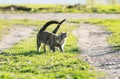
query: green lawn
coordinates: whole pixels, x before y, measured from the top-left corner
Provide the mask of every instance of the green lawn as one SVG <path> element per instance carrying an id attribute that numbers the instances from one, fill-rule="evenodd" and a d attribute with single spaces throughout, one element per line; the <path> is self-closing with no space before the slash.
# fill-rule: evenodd
<path id="1" fill-rule="evenodd" d="M 120 13 L 120 5 L 115 4 L 111 5 L 110 4 L 108 5 L 101 5 L 103 4 L 99 5 L 93 5 L 95 6 L 86 5 L 77 5 L 79 4 L 75 5 L 64 5 L 50 4 L 19 4 L 14 6 L 20 6 L 20 7 L 22 6 L 23 8 L 27 8 L 31 9 L 27 11 L 28 10 L 18 10 L 12 11 L 9 9 L 4 10 L 0 9 L 0 13 L 27 13 L 25 12 L 30 13 L 38 13 L 42 12 L 49 13 L 53 12 L 54 13 Z M 7 7 L 12 5 L 6 4 L 0 4 L 0 7 Z"/>
<path id="2" fill-rule="evenodd" d="M 43 53 L 43 50 L 41 50 L 42 52 L 41 53 L 37 53 L 36 50 L 36 34 L 44 23 L 48 21 L 29 20 L 25 19 L 27 20 L 10 20 L 5 23 L 11 23 L 8 25 L 14 25 L 19 24 L 27 26 L 33 26 L 37 27 L 36 32 L 33 33 L 33 36 L 28 39 L 26 39 L 17 44 L 11 48 L 8 49 L 3 52 L 5 53 L 0 54 L 0 79 L 96 79 L 98 76 L 98 72 L 91 66 L 87 63 L 82 60 L 80 55 L 79 54 L 78 46 L 77 45 L 77 41 L 76 37 L 71 34 L 73 30 L 77 28 L 76 26 L 71 26 L 66 23 L 63 24 L 59 32 L 67 31 L 68 32 L 68 36 L 67 41 L 65 47 L 65 51 L 66 52 L 62 53 L 59 51 L 54 52 L 49 52 L 49 50 L 48 49 L 46 53 Z M 55 25 L 50 27 L 46 30 L 53 30 Z M 99 76 L 101 76 L 100 73 Z"/>

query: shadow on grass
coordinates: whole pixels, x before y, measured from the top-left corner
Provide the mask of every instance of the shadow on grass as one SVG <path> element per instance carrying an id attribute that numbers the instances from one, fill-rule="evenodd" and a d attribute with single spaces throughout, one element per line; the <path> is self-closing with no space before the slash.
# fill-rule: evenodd
<path id="1" fill-rule="evenodd" d="M 4 52 L 0 53 L 0 55 L 9 56 L 20 56 L 18 55 L 27 56 L 31 56 L 44 54 L 46 53 L 42 51 L 38 53 L 38 52 L 34 50 L 32 50 L 25 52 L 21 52 L 15 53 L 3 51 Z M 75 54 L 80 53 L 80 49 L 79 51 L 78 47 L 70 47 L 68 48 L 69 47 L 65 48 L 65 53 L 70 53 Z M 62 51 L 58 50 L 57 52 L 57 49 L 55 53 L 60 52 Z M 50 52 L 45 52 L 48 53 Z M 54 53 L 53 51 L 52 53 Z"/>
<path id="2" fill-rule="evenodd" d="M 15 56 L 20 55 L 27 56 L 40 55 L 45 53 L 43 52 L 38 53 L 37 51 L 30 51 L 28 52 L 16 53 L 14 53 L 2 52 L 0 55 L 9 56 Z"/>
<path id="3" fill-rule="evenodd" d="M 112 47 L 114 48 L 112 49 L 116 50 L 120 50 L 120 45 L 117 45 Z"/>
<path id="4" fill-rule="evenodd" d="M 45 54 L 44 52 L 39 52 L 39 53 L 36 51 L 30 51 L 28 52 L 16 53 L 14 53 L 2 52 L 0 55 L 9 56 L 15 56 L 19 55 L 28 56 L 38 55 Z M 72 48 L 74 49 L 69 49 L 65 50 L 65 52 L 70 53 L 71 53 L 75 54 L 80 52 L 78 48 Z M 46 53 L 47 53 L 47 52 L 46 51 Z"/>
<path id="5" fill-rule="evenodd" d="M 80 50 L 77 48 L 73 48 L 71 49 L 67 49 L 66 52 L 71 53 L 75 53 L 73 54 L 80 53 Z"/>

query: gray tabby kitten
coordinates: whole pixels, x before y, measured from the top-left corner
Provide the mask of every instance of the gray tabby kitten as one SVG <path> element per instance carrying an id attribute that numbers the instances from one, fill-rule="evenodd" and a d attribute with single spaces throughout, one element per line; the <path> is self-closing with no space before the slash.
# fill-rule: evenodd
<path id="1" fill-rule="evenodd" d="M 67 37 L 67 33 L 61 33 L 58 35 L 55 34 L 58 30 L 60 26 L 66 19 L 62 20 L 61 22 L 55 21 L 50 21 L 45 24 L 40 30 L 37 35 L 37 52 L 39 52 L 39 48 L 41 47 L 41 43 L 43 43 L 44 44 L 43 49 L 44 47 L 44 52 L 46 52 L 46 47 L 44 46 L 48 45 L 51 51 L 52 50 L 54 53 L 55 51 L 55 47 L 57 47 L 63 52 L 64 51 L 63 48 L 65 41 L 65 40 Z M 44 30 L 51 24 L 58 24 L 58 25 L 53 32 L 53 33 L 46 31 Z"/>

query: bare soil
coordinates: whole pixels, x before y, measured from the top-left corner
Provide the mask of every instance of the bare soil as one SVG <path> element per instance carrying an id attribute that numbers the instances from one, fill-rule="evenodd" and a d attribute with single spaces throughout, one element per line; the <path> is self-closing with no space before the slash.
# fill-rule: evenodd
<path id="1" fill-rule="evenodd" d="M 25 27 L 20 26 L 19 27 L 15 27 L 10 29 L 9 32 L 9 34 L 3 36 L 3 37 L 0 42 L 0 53 L 2 53 L 2 51 L 6 49 L 11 47 L 17 43 L 18 43 L 22 40 L 29 37 L 29 35 L 30 37 L 32 32 L 33 34 L 34 29 L 35 28 L 31 26 L 27 27 L 23 26 Z"/>
<path id="2" fill-rule="evenodd" d="M 72 19 L 85 18 L 110 18 L 117 19 L 115 18 L 119 19 L 120 18 L 120 14 L 104 14 L 90 13 L 86 13 L 82 14 L 78 13 L 35 13 L 31 14 L 33 13 L 29 14 L 25 13 L 27 14 L 0 14 L 0 19 L 27 19 L 42 20 L 49 20 L 56 19 L 54 20 L 59 19 L 64 19 L 64 18 L 68 19 Z"/>
<path id="3" fill-rule="evenodd" d="M 99 71 L 102 71 L 106 73 L 106 76 L 103 78 L 100 79 L 120 79 L 120 52 L 119 50 L 117 51 L 112 50 L 112 46 L 107 43 L 107 39 L 111 34 L 111 33 L 106 31 L 105 28 L 106 27 L 94 25 L 88 24 L 83 24 L 85 23 L 81 24 L 80 25 L 79 29 L 76 30 L 72 33 L 78 37 L 78 46 L 79 46 L 81 51 L 81 55 L 85 61 L 86 61 L 91 64 L 91 65 L 96 67 Z"/>

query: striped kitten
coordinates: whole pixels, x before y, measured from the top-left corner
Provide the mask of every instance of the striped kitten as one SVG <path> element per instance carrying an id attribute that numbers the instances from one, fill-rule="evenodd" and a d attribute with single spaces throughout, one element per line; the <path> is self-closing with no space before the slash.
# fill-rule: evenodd
<path id="1" fill-rule="evenodd" d="M 61 22 L 55 21 L 50 21 L 45 24 L 40 30 L 37 35 L 37 52 L 39 52 L 39 47 L 40 49 L 42 42 L 44 44 L 43 49 L 44 47 L 44 52 L 46 52 L 46 47 L 44 46 L 48 45 L 51 51 L 55 52 L 55 47 L 57 47 L 63 52 L 64 51 L 63 48 L 65 42 L 66 36 L 67 38 L 67 33 L 61 33 L 58 35 L 55 34 L 58 30 L 60 26 L 66 19 L 62 20 Z M 44 30 L 51 24 L 58 24 L 58 25 L 52 33 Z"/>

